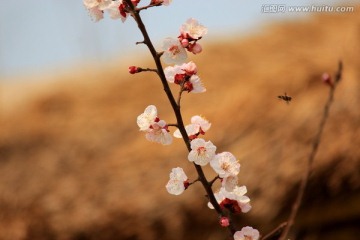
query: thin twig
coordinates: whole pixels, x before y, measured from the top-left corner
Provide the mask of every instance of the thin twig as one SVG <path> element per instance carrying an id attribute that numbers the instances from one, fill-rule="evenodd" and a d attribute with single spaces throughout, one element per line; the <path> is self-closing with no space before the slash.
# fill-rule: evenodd
<path id="1" fill-rule="evenodd" d="M 182 94 L 184 90 L 183 91 L 183 87 L 181 87 L 178 94 L 177 104 L 180 108 L 180 105 Z"/>
<path id="2" fill-rule="evenodd" d="M 145 68 L 140 68 L 139 67 L 138 72 L 146 72 L 144 71 L 152 72 L 156 72 L 157 74 L 157 69 Z"/>
<path id="3" fill-rule="evenodd" d="M 201 180 L 198 178 L 197 179 L 193 180 L 195 181 L 189 182 L 189 186 Z"/>
<path id="4" fill-rule="evenodd" d="M 214 180 L 213 178 L 209 183 L 210 186 L 212 186 L 217 179 L 221 179 L 220 178 L 218 174 L 215 178 L 214 176 Z"/>
<path id="5" fill-rule="evenodd" d="M 149 5 L 137 8 L 134 9 L 138 12 L 139 12 L 143 10 L 145 10 L 149 8 L 158 6 L 162 5 L 161 1 L 160 3 L 154 4 L 149 4 Z"/>
<path id="6" fill-rule="evenodd" d="M 328 119 L 330 107 L 333 101 L 335 89 L 336 89 L 337 85 L 341 79 L 343 66 L 340 60 L 338 67 L 338 69 L 335 75 L 335 80 L 333 84 L 330 88 L 328 99 L 324 107 L 324 110 L 321 121 L 318 128 L 318 131 L 313 141 L 312 148 L 308 158 L 306 170 L 302 179 L 300 185 L 297 196 L 294 203 L 293 202 L 292 210 L 289 216 L 287 223 L 288 223 L 281 236 L 279 240 L 285 240 L 288 235 L 291 228 L 294 223 L 296 217 L 304 195 L 306 188 L 312 169 L 313 162 L 319 146 L 326 121 Z"/>
<path id="7" fill-rule="evenodd" d="M 283 222 L 285 223 L 282 223 L 277 227 L 269 233 L 268 234 L 261 238 L 261 240 L 277 240 L 282 233 L 284 229 L 287 225 L 287 222 Z"/>
<path id="8" fill-rule="evenodd" d="M 180 109 L 180 105 L 178 105 L 173 95 L 166 79 L 160 59 L 162 52 L 157 52 L 154 47 L 147 32 L 146 28 L 139 13 L 139 10 L 135 8 L 131 1 L 132 0 L 124 0 L 128 6 L 128 10 L 136 22 L 144 38 L 144 44 L 146 44 L 151 54 L 156 65 L 158 75 L 162 83 L 165 92 L 174 112 L 177 122 L 178 128 L 182 136 L 188 151 L 191 151 L 190 140 L 185 129 Z M 202 169 L 202 167 L 193 163 L 194 166 L 197 172 L 199 181 L 201 182 L 211 203 L 220 217 L 225 215 L 219 205 L 215 197 L 211 187 L 208 182 Z M 235 227 L 231 221 L 230 224 L 227 228 L 232 236 L 236 231 Z"/>

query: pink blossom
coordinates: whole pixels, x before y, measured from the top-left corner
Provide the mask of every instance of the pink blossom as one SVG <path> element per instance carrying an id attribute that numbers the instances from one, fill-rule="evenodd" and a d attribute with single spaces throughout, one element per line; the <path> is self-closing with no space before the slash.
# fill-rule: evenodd
<path id="1" fill-rule="evenodd" d="M 222 152 L 224 153 L 217 154 L 210 162 L 210 164 L 214 171 L 218 174 L 220 178 L 225 178 L 229 176 L 237 176 L 240 170 L 240 165 L 234 155 L 229 152 Z"/>
<path id="2" fill-rule="evenodd" d="M 83 2 L 84 6 L 88 9 L 96 7 L 97 8 L 100 10 L 105 10 L 112 2 L 112 0 L 83 0 Z"/>
<path id="3" fill-rule="evenodd" d="M 142 131 L 147 132 L 145 136 L 148 141 L 160 143 L 164 145 L 168 145 L 172 143 L 172 137 L 170 133 L 169 132 L 168 127 L 165 121 L 164 120 L 160 120 L 157 115 L 157 109 L 154 105 L 150 105 L 145 109 L 144 113 L 140 114 L 137 118 L 137 123 L 140 129 L 140 131 Z"/>
<path id="4" fill-rule="evenodd" d="M 171 5 L 169 4 L 173 1 L 171 0 L 154 0 L 150 3 L 155 4 L 161 3 L 161 4 L 166 6 Z"/>
<path id="5" fill-rule="evenodd" d="M 191 123 L 199 127 L 199 132 L 203 132 L 203 134 L 209 130 L 211 126 L 211 123 L 203 117 L 198 115 L 196 115 L 191 118 Z"/>
<path id="6" fill-rule="evenodd" d="M 106 9 L 107 13 L 108 12 L 111 19 L 119 19 L 119 18 L 123 21 L 121 22 L 125 22 L 126 19 L 129 14 L 129 13 L 126 12 L 124 8 L 125 7 L 123 3 L 119 1 L 113 1 Z"/>
<path id="7" fill-rule="evenodd" d="M 190 61 L 190 62 L 182 64 L 181 67 L 181 68 L 187 75 L 191 76 L 197 74 L 197 68 L 196 64 L 192 61 Z"/>
<path id="8" fill-rule="evenodd" d="M 170 178 L 167 184 L 166 183 L 166 188 L 169 193 L 175 195 L 180 195 L 189 185 L 188 178 L 185 173 L 183 169 L 179 167 L 175 168 L 173 168 L 171 173 L 170 174 Z"/>
<path id="9" fill-rule="evenodd" d="M 190 125 L 186 125 L 185 128 L 186 132 L 190 138 L 197 138 L 192 136 L 195 136 L 200 133 L 199 132 L 198 130 L 199 128 L 197 125 L 193 124 L 188 124 Z M 175 129 L 173 136 L 177 138 L 182 138 L 182 136 L 179 129 L 177 129 L 176 131 Z"/>
<path id="10" fill-rule="evenodd" d="M 238 183 L 238 179 L 237 175 L 233 176 L 234 175 L 230 175 L 230 176 L 223 178 L 221 182 L 222 183 L 222 187 L 224 187 L 226 191 L 230 192 L 234 190 L 234 189 L 237 185 Z"/>
<path id="11" fill-rule="evenodd" d="M 185 71 L 182 69 L 182 65 L 176 65 L 174 66 L 169 66 L 164 69 L 165 76 L 168 82 L 173 83 L 175 82 L 175 76 L 179 74 L 185 74 Z"/>
<path id="12" fill-rule="evenodd" d="M 209 162 L 215 155 L 216 148 L 211 141 L 205 142 L 205 140 L 200 138 L 198 138 L 191 141 L 191 150 L 188 155 L 188 160 L 198 165 L 203 166 L 207 165 Z"/>
<path id="13" fill-rule="evenodd" d="M 172 143 L 172 137 L 170 133 L 169 135 L 169 130 L 168 130 L 166 122 L 163 120 L 161 120 L 158 122 L 153 123 L 147 131 L 145 136 L 147 140 L 153 142 L 160 143 L 164 145 L 168 145 Z"/>
<path id="14" fill-rule="evenodd" d="M 176 75 L 185 75 L 185 74 L 187 75 L 183 77 L 185 78 L 186 76 L 191 77 L 191 76 L 196 74 L 197 72 L 197 67 L 195 63 L 191 61 L 190 62 L 179 65 L 169 66 L 164 69 L 165 76 L 168 82 L 172 83 L 176 83 L 175 79 L 176 77 Z"/>
<path id="15" fill-rule="evenodd" d="M 185 82 L 184 86 L 184 90 L 185 90 L 192 93 L 202 93 L 206 91 L 206 88 L 205 88 L 200 80 L 200 79 L 197 75 L 193 75 L 187 82 L 187 85 Z"/>
<path id="16" fill-rule="evenodd" d="M 190 62 L 182 64 L 182 65 L 169 66 L 164 69 L 165 76 L 168 82 L 178 84 L 182 87 L 183 91 L 185 91 L 195 93 L 201 93 L 206 91 L 206 90 L 202 83 L 200 79 L 196 74 L 197 72 L 197 68 L 196 64 L 191 61 Z"/>
<path id="17" fill-rule="evenodd" d="M 189 40 L 187 39 L 183 39 L 180 41 L 182 46 L 185 48 L 187 48 L 189 45 Z"/>
<path id="18" fill-rule="evenodd" d="M 209 121 L 204 118 L 200 116 L 196 115 L 191 118 L 191 124 L 185 126 L 185 129 L 188 135 L 191 139 L 195 139 L 199 134 L 205 134 L 206 130 L 207 132 L 211 126 L 211 122 L 210 124 Z M 182 138 L 182 136 L 179 130 L 178 129 L 173 133 L 174 137 L 178 138 Z"/>
<path id="19" fill-rule="evenodd" d="M 85 7 L 89 10 L 90 14 L 95 21 L 97 21 L 103 18 L 103 14 L 105 10 L 106 11 L 112 19 L 119 19 L 119 18 L 124 22 L 129 14 L 127 10 L 126 9 L 127 3 L 122 0 L 83 0 Z M 139 0 L 133 0 L 132 3 L 133 3 L 135 7 L 139 2 Z"/>
<path id="20" fill-rule="evenodd" d="M 163 5 L 167 6 L 171 4 L 170 3 L 173 1 L 171 0 L 163 0 Z"/>
<path id="21" fill-rule="evenodd" d="M 186 51 L 178 39 L 168 38 L 166 38 L 163 42 L 162 49 L 164 50 L 163 59 L 165 63 L 170 64 L 180 64 L 184 62 L 187 58 L 187 54 Z"/>
<path id="22" fill-rule="evenodd" d="M 95 21 L 98 21 L 102 19 L 104 11 L 106 11 L 112 19 L 117 19 L 122 18 L 120 19 L 124 22 L 125 21 L 128 15 L 127 11 L 125 9 L 125 3 L 123 3 L 123 0 L 114 0 L 116 1 L 108 0 L 83 0 L 84 6 L 88 9 L 91 16 Z M 132 3 L 136 6 L 137 2 L 138 1 L 136 1 Z"/>
<path id="23" fill-rule="evenodd" d="M 234 240 L 258 240 L 260 236 L 259 231 L 251 227 L 247 226 L 242 228 L 241 231 L 236 231 L 234 235 Z"/>
<path id="24" fill-rule="evenodd" d="M 237 201 L 240 207 L 242 212 L 245 213 L 249 212 L 251 210 L 250 199 L 250 198 L 244 195 L 247 193 L 247 189 L 246 186 L 242 186 L 240 187 L 236 186 L 233 190 L 234 191 L 228 192 L 231 193 L 227 196 L 231 197 Z"/>
<path id="25" fill-rule="evenodd" d="M 180 34 L 178 38 L 182 46 L 188 50 L 186 51 L 188 51 L 194 54 L 198 54 L 202 52 L 202 47 L 198 42 L 207 32 L 207 28 L 202 25 L 198 23 L 198 21 L 192 18 L 190 18 L 181 26 L 180 30 Z"/>
<path id="26" fill-rule="evenodd" d="M 190 38 L 195 40 L 199 39 L 204 36 L 207 32 L 207 28 L 200 24 L 199 23 L 198 21 L 192 18 L 190 18 L 181 26 L 180 31 L 181 35 L 185 38 Z"/>
<path id="27" fill-rule="evenodd" d="M 249 211 L 250 211 L 251 207 L 250 202 L 250 198 L 246 196 L 245 195 L 247 191 L 246 187 L 244 186 L 240 186 L 242 187 L 235 187 L 233 191 L 229 192 L 224 188 L 223 187 L 217 192 L 214 195 L 221 208 L 225 208 L 231 212 L 234 213 L 239 213 L 241 212 L 245 213 Z M 208 207 L 212 209 L 214 208 L 212 204 L 209 201 L 208 206 Z"/>
<path id="28" fill-rule="evenodd" d="M 98 7 L 92 7 L 94 8 L 89 8 L 88 11 L 90 16 L 92 20 L 96 22 L 102 19 L 103 19 L 103 12 L 101 9 L 100 11 Z"/>
<path id="29" fill-rule="evenodd" d="M 187 48 L 187 49 L 194 54 L 198 54 L 202 52 L 202 47 L 199 43 L 195 42 L 197 43 L 189 44 Z"/>
<path id="30" fill-rule="evenodd" d="M 156 106 L 152 105 L 150 105 L 145 109 L 144 113 L 140 114 L 137 118 L 137 125 L 139 126 L 140 130 L 140 131 L 144 131 L 148 130 L 153 123 L 155 123 L 155 121 L 157 117 L 157 110 Z"/>

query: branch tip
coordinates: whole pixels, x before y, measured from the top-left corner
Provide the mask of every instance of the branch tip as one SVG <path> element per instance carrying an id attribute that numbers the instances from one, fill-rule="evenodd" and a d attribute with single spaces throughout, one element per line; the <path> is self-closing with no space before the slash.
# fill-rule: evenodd
<path id="1" fill-rule="evenodd" d="M 340 81 L 342 77 L 343 65 L 343 64 L 342 60 L 339 60 L 337 73 L 336 73 L 335 77 L 335 81 L 336 83 Z"/>
<path id="2" fill-rule="evenodd" d="M 320 144 L 323 131 L 327 120 L 329 116 L 330 107 L 333 101 L 335 89 L 336 90 L 337 83 L 341 80 L 343 67 L 342 61 L 339 61 L 338 69 L 335 75 L 335 83 L 330 89 L 327 101 L 324 107 L 322 116 L 318 128 L 317 132 L 312 143 L 311 150 L 307 160 L 306 166 L 306 170 L 301 180 L 300 181 L 300 185 L 294 202 L 289 216 L 287 222 L 287 224 L 280 236 L 279 240 L 285 240 L 287 237 L 294 222 L 302 202 L 312 169 L 313 163 Z"/>
<path id="3" fill-rule="evenodd" d="M 145 44 L 145 43 L 144 39 L 143 41 L 136 42 L 135 44 L 137 45 L 141 44 Z"/>

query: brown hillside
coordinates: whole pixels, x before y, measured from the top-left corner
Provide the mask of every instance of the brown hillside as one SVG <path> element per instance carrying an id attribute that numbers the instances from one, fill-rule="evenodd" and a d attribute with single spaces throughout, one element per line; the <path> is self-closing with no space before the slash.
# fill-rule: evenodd
<path id="1" fill-rule="evenodd" d="M 168 194 L 164 188 L 171 168 L 182 166 L 190 178 L 195 179 L 195 171 L 186 159 L 186 149 L 180 140 L 167 147 L 147 142 L 137 128 L 136 118 L 147 105 L 154 104 L 158 107 L 162 120 L 175 121 L 158 79 L 151 73 L 127 75 L 127 65 L 148 64 L 134 60 L 130 64 L 107 67 L 100 70 L 85 67 L 79 72 L 54 78 L 49 84 L 33 87 L 3 85 L 3 111 L 0 122 L 0 239 L 9 240 L 38 239 L 108 240 L 113 239 L 138 240 L 224 239 L 226 231 L 217 226 L 216 213 L 207 208 L 205 194 L 200 186 L 194 185 L 178 198 Z M 249 213 L 238 218 L 238 226 L 252 225 L 265 234 L 287 218 L 295 191 L 303 172 L 322 113 L 329 89 L 321 81 L 322 72 L 334 73 L 341 58 L 344 64 L 343 78 L 338 88 L 315 163 L 315 167 L 296 226 L 297 239 L 356 239 L 359 235 L 360 199 L 360 14 L 317 15 L 306 21 L 285 24 L 271 28 L 256 36 L 205 46 L 204 53 L 193 58 L 199 68 L 199 74 L 208 91 L 203 94 L 184 94 L 182 105 L 184 119 L 187 123 L 192 115 L 201 114 L 213 123 L 205 137 L 218 146 L 218 152 L 231 151 L 241 162 L 240 183 L 247 185 L 253 208 Z M 289 105 L 276 98 L 285 92 L 294 98 Z M 206 167 L 211 179 L 215 175 Z"/>

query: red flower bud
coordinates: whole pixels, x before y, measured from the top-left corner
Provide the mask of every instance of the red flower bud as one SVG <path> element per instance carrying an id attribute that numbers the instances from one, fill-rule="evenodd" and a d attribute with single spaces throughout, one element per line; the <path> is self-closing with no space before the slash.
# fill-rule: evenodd
<path id="1" fill-rule="evenodd" d="M 122 4 L 120 4 L 119 9 L 120 15 L 125 18 L 126 18 L 126 12 L 127 14 L 126 5 L 124 3 Z"/>
<path id="2" fill-rule="evenodd" d="M 193 85 L 190 81 L 186 81 L 183 86 L 183 89 L 188 92 L 191 92 L 194 88 L 193 89 Z"/>
<path id="3" fill-rule="evenodd" d="M 141 71 L 141 68 L 134 66 L 130 66 L 128 69 L 128 70 L 130 74 L 133 74 L 137 73 Z"/>
<path id="4" fill-rule="evenodd" d="M 330 75 L 327 73 L 323 73 L 322 78 L 323 83 L 324 83 L 332 87 L 333 87 L 333 82 Z"/>
<path id="5" fill-rule="evenodd" d="M 185 191 L 190 185 L 189 180 L 187 180 L 182 183 L 184 183 Z"/>
<path id="6" fill-rule="evenodd" d="M 185 74 L 176 74 L 174 77 L 174 83 L 176 84 L 180 84 L 184 82 L 185 80 Z"/>
<path id="7" fill-rule="evenodd" d="M 229 218 L 225 217 L 221 217 L 219 221 L 220 225 L 223 227 L 228 227 L 230 224 Z"/>
<path id="8" fill-rule="evenodd" d="M 131 1 L 135 7 L 136 6 L 137 6 L 140 1 L 141 0 L 131 0 Z"/>

